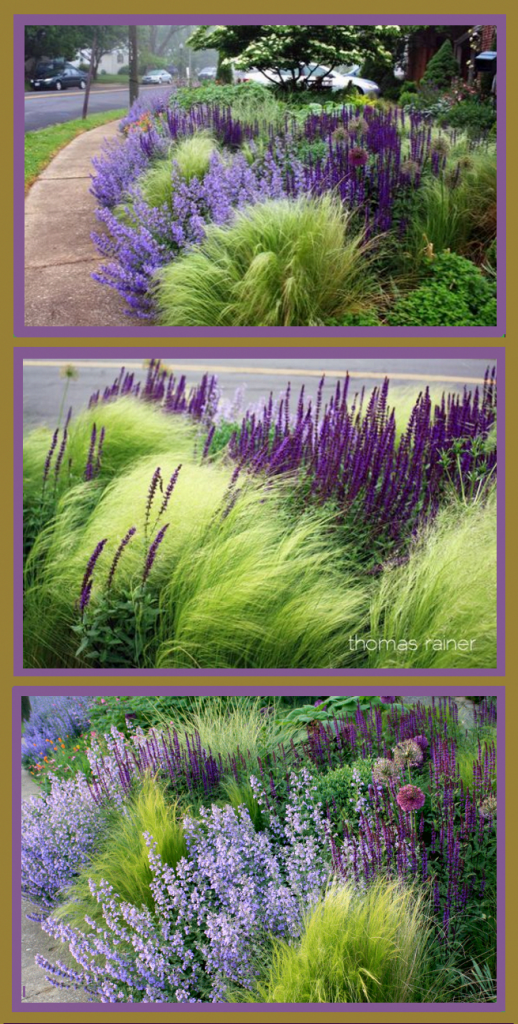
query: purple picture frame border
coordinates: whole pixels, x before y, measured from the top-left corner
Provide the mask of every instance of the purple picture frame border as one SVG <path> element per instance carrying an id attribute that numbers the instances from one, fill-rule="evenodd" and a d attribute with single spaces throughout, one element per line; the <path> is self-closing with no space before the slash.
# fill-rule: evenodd
<path id="1" fill-rule="evenodd" d="M 28 358 L 69 358 L 72 363 L 74 359 L 91 358 L 122 359 L 148 358 L 177 359 L 250 358 L 278 359 L 287 358 L 305 358 L 309 359 L 338 358 L 337 348 L 265 348 L 203 348 L 154 346 L 152 352 L 147 348 L 136 347 L 125 350 L 121 347 L 96 348 L 36 347 L 17 346 L 13 349 L 14 369 L 14 582 L 13 672 L 16 677 L 88 677 L 94 676 L 153 677 L 294 677 L 386 677 L 503 676 L 505 671 L 505 477 L 502 471 L 497 478 L 497 668 L 419 669 L 415 668 L 349 669 L 105 669 L 93 673 L 92 669 L 29 669 L 23 667 L 23 359 Z M 497 437 L 501 466 L 505 466 L 505 347 L 479 347 L 409 348 L 352 347 L 339 351 L 342 358 L 416 358 L 444 360 L 468 357 L 496 362 L 500 385 L 497 394 Z"/>
<path id="2" fill-rule="evenodd" d="M 24 321 L 24 95 L 21 78 L 24 61 L 24 27 L 28 24 L 100 24 L 104 25 L 155 24 L 187 24 L 187 16 L 83 15 L 21 15 L 13 15 L 15 69 L 19 67 L 20 81 L 15 80 L 13 157 L 14 163 L 14 247 L 13 324 L 15 337 L 54 337 L 115 338 L 142 337 L 145 327 L 98 328 L 90 327 L 26 327 Z M 437 338 L 493 338 L 506 336 L 506 272 L 505 268 L 506 224 L 505 198 L 506 192 L 506 134 L 503 129 L 497 136 L 497 309 L 497 326 L 491 327 L 309 327 L 266 328 L 152 327 L 153 338 L 279 338 L 279 330 L 286 338 L 360 338 L 395 339 L 403 337 Z M 499 37 L 498 70 L 500 81 L 506 82 L 506 14 L 479 15 L 348 15 L 348 24 L 447 24 L 468 25 L 486 23 L 497 27 Z M 267 24 L 272 21 L 256 16 L 222 16 L 193 17 L 191 24 L 204 24 Z M 304 18 L 278 16 L 274 19 L 276 24 L 343 24 L 343 18 L 333 16 Z M 498 98 L 498 118 L 503 127 L 506 123 L 506 89 L 501 89 Z"/>
<path id="3" fill-rule="evenodd" d="M 505 772 L 502 766 L 497 772 L 498 779 L 497 800 L 497 968 L 498 986 L 497 1001 L 493 1003 L 427 1003 L 391 1004 L 379 1003 L 357 1004 L 166 1004 L 26 1003 L 15 997 L 15 992 L 22 993 L 21 960 L 13 955 L 12 978 L 12 1012 L 48 1012 L 48 1007 L 55 1007 L 55 1012 L 85 1012 L 87 1006 L 92 1011 L 98 1007 L 103 1012 L 139 1011 L 144 1012 L 214 1011 L 312 1012 L 343 1011 L 401 1013 L 434 1011 L 438 1012 L 505 1012 L 505 879 L 506 865 L 504 809 L 505 805 Z M 21 875 L 21 695 L 63 695 L 64 687 L 39 685 L 35 686 L 16 686 L 12 688 L 13 710 L 12 724 L 13 792 L 12 923 L 13 951 L 21 949 L 21 920 L 20 907 Z M 160 687 L 160 694 L 182 696 L 197 693 L 202 696 L 216 693 L 220 695 L 263 695 L 265 686 L 248 686 L 228 688 L 211 686 L 197 691 L 190 687 L 165 687 Z M 505 686 L 486 686 L 484 695 L 497 697 L 497 748 L 499 752 L 498 763 L 503 766 L 505 762 Z M 109 685 L 103 688 L 102 695 L 149 695 L 149 687 Z M 436 687 L 425 686 L 416 688 L 421 694 L 431 696 L 457 696 L 453 687 Z M 73 691 L 79 695 L 100 695 L 99 687 L 79 685 Z M 288 690 L 291 695 L 309 695 L 312 687 L 306 686 Z M 387 688 L 368 686 L 361 694 L 380 695 Z M 268 693 L 281 695 L 287 691 L 285 686 L 268 687 Z M 355 687 L 340 687 L 340 694 L 356 694 Z"/>

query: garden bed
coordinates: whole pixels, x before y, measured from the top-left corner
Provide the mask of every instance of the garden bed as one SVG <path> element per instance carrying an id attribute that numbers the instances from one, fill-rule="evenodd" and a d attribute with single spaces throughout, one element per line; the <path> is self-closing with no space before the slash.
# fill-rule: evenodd
<path id="1" fill-rule="evenodd" d="M 206 374 L 192 389 L 152 360 L 143 387 L 124 371 L 75 418 L 71 411 L 55 430 L 37 429 L 24 442 L 24 626 L 26 667 L 155 668 L 435 668 L 496 667 L 496 371 L 488 370 L 482 388 L 432 398 L 427 388 L 415 401 L 391 401 L 389 379 L 368 394 L 353 395 L 350 379 L 340 380 L 325 402 L 322 378 L 315 403 L 287 388 L 277 403 L 272 395 L 256 409 L 244 411 L 219 401 L 217 379 Z"/>
<path id="2" fill-rule="evenodd" d="M 140 98 L 121 122 L 121 140 L 108 146 L 95 164 L 92 186 L 103 230 L 93 236 L 105 264 L 95 279 L 121 293 L 132 315 L 164 326 L 420 326 L 488 326 L 496 324 L 496 144 L 494 134 L 450 126 L 443 112 L 440 125 L 431 112 L 384 101 L 339 103 L 326 101 L 290 105 L 274 98 L 268 89 L 250 84 L 234 86 L 211 86 Z"/>
<path id="3" fill-rule="evenodd" d="M 496 699 L 476 697 L 469 727 L 460 724 L 456 698 L 350 697 L 320 697 L 311 705 L 296 697 L 163 697 L 36 698 L 22 744 L 22 760 L 43 787 L 42 796 L 25 801 L 22 824 L 22 891 L 38 908 L 43 930 L 68 946 L 77 968 L 35 957 L 51 982 L 108 1003 L 493 1003 L 496 996 Z"/>

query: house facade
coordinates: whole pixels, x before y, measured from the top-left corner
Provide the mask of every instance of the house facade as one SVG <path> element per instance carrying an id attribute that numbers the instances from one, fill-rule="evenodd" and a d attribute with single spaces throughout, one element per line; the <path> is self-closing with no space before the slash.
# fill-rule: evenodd
<path id="1" fill-rule="evenodd" d="M 429 61 L 439 49 L 446 39 L 451 39 L 455 57 L 459 64 L 462 78 L 469 81 L 473 79 L 473 67 L 471 63 L 476 53 L 496 49 L 496 27 L 489 25 L 464 26 L 443 27 L 432 26 L 424 27 L 411 35 L 408 48 L 406 78 L 418 82 L 423 76 Z"/>

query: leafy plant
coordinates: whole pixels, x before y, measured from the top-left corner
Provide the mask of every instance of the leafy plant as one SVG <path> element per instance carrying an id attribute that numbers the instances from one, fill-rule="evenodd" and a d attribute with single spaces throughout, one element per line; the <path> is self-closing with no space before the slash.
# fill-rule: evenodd
<path id="1" fill-rule="evenodd" d="M 442 252 L 427 265 L 424 284 L 396 302 L 386 319 L 386 324 L 394 326 L 418 325 L 485 326 L 496 324 L 497 309 L 494 284 L 470 261 L 454 253 Z"/>

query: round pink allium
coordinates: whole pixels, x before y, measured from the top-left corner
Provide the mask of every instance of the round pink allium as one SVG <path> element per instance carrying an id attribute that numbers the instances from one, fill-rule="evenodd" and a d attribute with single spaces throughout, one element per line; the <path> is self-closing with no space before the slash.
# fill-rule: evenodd
<path id="1" fill-rule="evenodd" d="M 355 147 L 350 150 L 349 155 L 349 163 L 353 166 L 363 166 L 367 163 L 368 157 L 367 152 L 363 149 L 359 147 Z"/>
<path id="2" fill-rule="evenodd" d="M 423 761 L 423 752 L 418 743 L 411 739 L 400 742 L 393 750 L 394 761 L 399 768 L 419 766 Z"/>
<path id="3" fill-rule="evenodd" d="M 421 809 L 425 802 L 425 794 L 419 787 L 409 784 L 399 791 L 396 797 L 397 802 L 401 809 L 405 811 L 412 811 Z"/>

